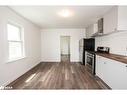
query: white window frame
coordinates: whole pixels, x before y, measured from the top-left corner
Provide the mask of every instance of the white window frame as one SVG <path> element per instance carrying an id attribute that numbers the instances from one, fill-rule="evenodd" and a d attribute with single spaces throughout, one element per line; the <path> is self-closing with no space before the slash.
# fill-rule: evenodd
<path id="1" fill-rule="evenodd" d="M 6 29 L 7 31 L 7 47 L 8 51 L 7 49 L 8 53 L 7 52 L 8 56 L 8 60 L 7 63 L 15 61 L 22 59 L 26 57 L 25 55 L 25 51 L 24 40 L 24 29 L 21 25 L 9 20 L 7 23 L 7 26 L 8 26 L 9 23 L 11 25 L 17 27 L 20 29 L 20 39 L 21 37 L 20 41 L 12 40 L 8 40 L 8 29 Z M 17 42 L 21 43 L 21 50 L 22 56 L 21 57 L 17 57 L 12 59 L 9 58 L 9 42 L 16 42 L 17 44 Z M 7 28 L 8 28 L 9 27 L 7 27 Z"/>

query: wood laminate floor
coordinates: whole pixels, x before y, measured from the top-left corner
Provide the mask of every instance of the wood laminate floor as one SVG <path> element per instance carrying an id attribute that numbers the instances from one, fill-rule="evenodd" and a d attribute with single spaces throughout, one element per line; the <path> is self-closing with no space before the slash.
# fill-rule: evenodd
<path id="1" fill-rule="evenodd" d="M 42 63 L 37 66 L 24 75 L 19 78 L 15 81 L 8 85 L 13 87 L 13 89 L 108 89 L 106 85 L 97 78 L 90 73 L 88 67 L 80 64 L 81 63 L 71 63 L 68 61 L 62 61 L 59 63 Z M 63 59 L 67 59 L 67 57 L 63 56 Z"/>

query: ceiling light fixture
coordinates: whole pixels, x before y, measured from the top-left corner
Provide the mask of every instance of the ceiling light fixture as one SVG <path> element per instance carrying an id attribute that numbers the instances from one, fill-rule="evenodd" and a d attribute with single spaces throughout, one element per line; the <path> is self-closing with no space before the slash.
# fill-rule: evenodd
<path id="1" fill-rule="evenodd" d="M 67 9 L 62 9 L 64 10 L 61 10 L 58 14 L 61 16 L 67 18 L 65 17 L 69 17 L 72 16 L 72 12 L 71 11 Z"/>

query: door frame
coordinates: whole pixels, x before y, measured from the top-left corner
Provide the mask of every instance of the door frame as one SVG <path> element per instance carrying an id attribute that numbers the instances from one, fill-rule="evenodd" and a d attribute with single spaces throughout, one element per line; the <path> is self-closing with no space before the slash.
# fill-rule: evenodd
<path id="1" fill-rule="evenodd" d="M 67 35 L 61 35 L 60 38 L 60 63 L 61 61 L 61 38 L 64 37 L 69 37 L 69 46 L 68 44 L 69 48 L 68 46 L 69 50 L 69 62 L 71 59 L 70 60 L 71 56 L 71 47 L 70 49 L 71 43 L 71 36 Z"/>

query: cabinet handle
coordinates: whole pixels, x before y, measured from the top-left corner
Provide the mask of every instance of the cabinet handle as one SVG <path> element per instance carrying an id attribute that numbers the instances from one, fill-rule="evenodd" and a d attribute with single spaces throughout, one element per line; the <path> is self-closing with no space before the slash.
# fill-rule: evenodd
<path id="1" fill-rule="evenodd" d="M 125 66 L 126 68 L 127 66 L 127 65 Z"/>
<path id="2" fill-rule="evenodd" d="M 106 64 L 106 62 L 103 63 Z"/>

